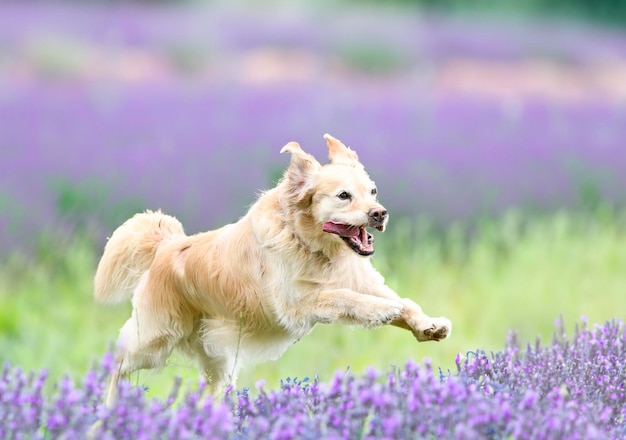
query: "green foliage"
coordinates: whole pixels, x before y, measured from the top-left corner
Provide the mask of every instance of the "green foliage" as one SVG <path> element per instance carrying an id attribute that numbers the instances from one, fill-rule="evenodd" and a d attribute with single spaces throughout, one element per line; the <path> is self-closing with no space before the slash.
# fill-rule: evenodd
<path id="1" fill-rule="evenodd" d="M 408 67 L 410 63 L 403 54 L 399 53 L 394 47 L 377 43 L 356 42 L 349 44 L 344 44 L 336 49 L 338 58 L 352 70 L 359 72 L 371 74 L 385 74 L 397 72 Z"/>
<path id="2" fill-rule="evenodd" d="M 168 58 L 180 73 L 188 75 L 193 75 L 200 74 L 210 59 L 209 49 L 199 44 L 190 42 L 182 43 L 172 43 L 164 49 Z"/>
<path id="3" fill-rule="evenodd" d="M 92 282 L 97 254 L 91 241 L 81 236 L 71 241 L 52 234 L 42 234 L 34 256 L 14 254 L 0 265 L 0 302 L 3 308 L 0 317 L 0 361 L 9 360 L 13 363 L 29 368 L 49 368 L 55 377 L 67 373 L 78 378 L 106 350 L 115 334 L 114 328 L 122 313 L 129 313 L 129 306 L 108 308 L 99 307 L 91 301 Z"/>
<path id="4" fill-rule="evenodd" d="M 90 56 L 88 47 L 69 39 L 60 38 L 55 36 L 48 35 L 31 40 L 28 50 L 28 58 L 37 71 L 52 79 L 58 79 L 72 76 L 81 71 L 90 61 Z"/>
<path id="5" fill-rule="evenodd" d="M 272 186 L 274 185 L 282 179 L 284 171 L 284 167 L 280 166 L 273 166 L 269 168 L 267 175 L 267 180 L 268 186 Z"/>
<path id="6" fill-rule="evenodd" d="M 86 179 L 78 184 L 64 178 L 55 178 L 50 182 L 50 186 L 56 197 L 56 211 L 59 217 L 70 222 L 79 232 L 88 232 L 92 223 L 96 223 L 108 230 L 112 230 L 128 218 L 136 213 L 144 210 L 145 203 L 138 198 L 124 197 L 120 196 L 112 197 L 112 190 L 115 186 L 105 184 L 100 181 Z"/>
<path id="7" fill-rule="evenodd" d="M 19 229 L 19 225 L 25 216 L 25 207 L 20 203 L 7 191 L 0 191 L 0 220 L 7 219 L 5 220 L 9 231 L 12 232 Z"/>
<path id="8" fill-rule="evenodd" d="M 451 13 L 495 13 L 515 15 L 521 15 L 574 18 L 581 20 L 618 24 L 626 23 L 626 2 L 622 0 L 521 0 L 512 1 L 492 0 L 395 0 L 379 0 L 376 4 L 383 4 L 387 6 L 399 6 Z M 351 4 L 355 0 L 350 0 Z"/>
<path id="9" fill-rule="evenodd" d="M 440 343 L 417 343 L 408 332 L 392 327 L 374 330 L 352 329 L 340 326 L 319 326 L 309 335 L 289 349 L 281 359 L 245 369 L 237 385 L 251 386 L 262 377 L 272 387 L 283 377 L 311 377 L 318 373 L 322 380 L 328 380 L 335 370 L 349 367 L 356 373 L 370 365 L 385 371 L 391 365 L 403 365 L 408 357 L 420 361 L 427 357 L 444 370 L 454 369 L 454 357 L 479 348 L 488 351 L 501 347 L 510 329 L 516 329 L 522 342 L 533 342 L 538 335 L 546 341 L 552 333 L 555 321 L 560 315 L 571 329 L 583 314 L 591 322 L 603 322 L 612 318 L 626 319 L 623 297 L 626 286 L 626 217 L 606 208 L 599 208 L 594 215 L 563 213 L 530 219 L 512 213 L 498 220 L 484 221 L 472 229 L 454 225 L 441 234 L 425 222 L 417 223 L 405 219 L 393 220 L 387 233 L 377 235 L 374 264 L 386 277 L 388 284 L 402 295 L 415 299 L 430 316 L 448 316 L 454 324 L 453 337 Z M 60 241 L 50 234 L 41 243 L 34 259 L 14 254 L 0 265 L 0 361 L 7 360 L 27 368 L 49 368 L 54 378 L 66 373 L 78 378 L 96 358 L 113 345 L 118 330 L 130 315 L 130 305 L 110 306 L 94 304 L 91 295 L 93 274 L 101 249 L 95 249 L 90 239 L 79 236 L 69 241 Z M 198 378 L 193 361 L 175 355 L 162 372 L 141 372 L 132 380 L 149 388 L 153 394 L 166 395 L 175 374 L 192 381 Z"/>

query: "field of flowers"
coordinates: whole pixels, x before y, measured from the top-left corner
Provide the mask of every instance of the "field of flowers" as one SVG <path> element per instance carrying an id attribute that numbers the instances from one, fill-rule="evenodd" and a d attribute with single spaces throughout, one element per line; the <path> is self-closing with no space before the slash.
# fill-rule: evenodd
<path id="1" fill-rule="evenodd" d="M 89 372 L 79 384 L 66 377 L 56 384 L 52 395 L 46 396 L 42 391 L 47 378 L 46 372 L 27 373 L 6 363 L 0 373 L 0 436 L 5 439 L 84 438 L 88 432 L 100 439 L 174 439 L 216 438 L 245 439 L 320 439 L 426 438 L 449 439 L 555 439 L 588 440 L 626 437 L 626 329 L 622 321 L 613 321 L 589 328 L 584 320 L 569 337 L 559 322 L 551 344 L 521 346 L 512 333 L 504 349 L 490 354 L 480 351 L 457 356 L 455 373 L 438 371 L 429 364 L 410 363 L 384 374 L 372 369 L 361 376 L 338 371 L 329 383 L 322 383 L 316 378 L 286 378 L 278 390 L 265 390 L 263 382 L 257 383 L 256 390 L 227 388 L 223 397 L 216 399 L 205 396 L 202 384 L 192 390 L 181 390 L 178 381 L 167 399 L 147 398 L 143 390 L 126 382 L 122 384 L 118 401 L 109 409 L 102 404 L 107 373 L 113 366 L 107 356 L 100 368 Z"/>
<path id="2" fill-rule="evenodd" d="M 82 438 L 98 419 L 98 438 L 410 438 L 583 439 L 626 438 L 626 311 L 623 306 L 626 287 L 626 149 L 626 33 L 571 23 L 464 20 L 405 10 L 284 5 L 278 10 L 223 2 L 207 5 L 0 2 L 0 362 L 0 438 Z M 238 219 L 260 190 L 271 186 L 288 162 L 278 151 L 293 139 L 322 160 L 325 155 L 323 132 L 335 135 L 356 150 L 380 188 L 381 200 L 392 214 L 389 231 L 378 238 L 375 263 L 393 288 L 421 303 L 429 313 L 450 316 L 455 326 L 453 337 L 440 344 L 418 344 L 398 329 L 363 331 L 323 326 L 290 349 L 281 360 L 243 371 L 239 384 L 215 400 L 205 396 L 192 364 L 175 357 L 161 373 L 139 373 L 123 386 L 116 407 L 104 408 L 102 395 L 112 359 L 106 355 L 99 368 L 83 373 L 107 350 L 128 313 L 128 305 L 108 308 L 93 304 L 90 295 L 95 265 L 110 231 L 137 210 L 161 208 L 179 218 L 190 234 Z M 525 345 L 539 334 L 545 342 L 560 315 L 552 343 Z M 581 323 L 566 335 L 582 314 L 601 325 Z M 501 350 L 508 328 L 517 330 Z"/>
<path id="3" fill-rule="evenodd" d="M 514 206 L 534 210 L 589 207 L 601 200 L 625 206 L 626 157 L 621 146 L 626 134 L 626 37 L 614 31 L 580 29 L 578 25 L 506 24 L 470 23 L 385 11 L 352 10 L 338 13 L 285 7 L 279 11 L 229 8 L 65 6 L 2 3 L 0 23 L 0 252 L 23 246 L 43 228 L 52 228 L 65 220 L 100 228 L 96 234 L 100 239 L 135 210 L 160 207 L 179 217 L 192 233 L 239 218 L 258 190 L 271 186 L 288 161 L 277 153 L 287 141 L 295 140 L 321 158 L 325 155 L 322 134 L 329 132 L 356 149 L 381 189 L 381 198 L 392 214 L 428 217 L 437 222 L 461 221 L 501 213 Z"/>

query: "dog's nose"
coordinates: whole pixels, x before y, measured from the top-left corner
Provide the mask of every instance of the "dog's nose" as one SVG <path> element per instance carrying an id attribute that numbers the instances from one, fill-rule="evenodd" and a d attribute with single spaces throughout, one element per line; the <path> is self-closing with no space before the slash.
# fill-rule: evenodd
<path id="1" fill-rule="evenodd" d="M 387 216 L 387 211 L 385 208 L 381 207 L 377 207 L 369 210 L 368 214 L 370 218 L 374 220 L 379 223 L 383 223 L 384 221 Z"/>

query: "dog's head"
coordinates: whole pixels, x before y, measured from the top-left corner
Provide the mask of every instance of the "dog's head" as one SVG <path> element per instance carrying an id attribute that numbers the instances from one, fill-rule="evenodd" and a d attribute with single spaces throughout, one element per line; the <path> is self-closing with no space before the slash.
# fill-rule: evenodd
<path id="1" fill-rule="evenodd" d="M 369 227 L 384 231 L 389 217 L 385 208 L 378 202 L 376 185 L 369 177 L 355 152 L 327 133 L 325 137 L 328 146 L 330 163 L 322 166 L 313 156 L 304 152 L 296 142 L 290 142 L 280 151 L 292 153 L 291 162 L 283 180 L 285 195 L 290 205 L 302 216 L 306 217 L 301 223 L 301 228 L 317 239 L 334 242 L 340 239 L 351 249 L 359 255 L 368 256 L 374 253 L 373 236 L 365 229 Z"/>

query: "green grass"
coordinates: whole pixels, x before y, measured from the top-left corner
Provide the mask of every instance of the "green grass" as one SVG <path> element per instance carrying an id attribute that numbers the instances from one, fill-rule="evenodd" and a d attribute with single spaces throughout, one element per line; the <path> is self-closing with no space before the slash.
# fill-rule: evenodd
<path id="1" fill-rule="evenodd" d="M 335 370 L 348 368 L 358 373 L 370 365 L 383 370 L 412 358 L 419 361 L 429 357 L 437 368 L 454 370 L 454 359 L 457 354 L 477 349 L 496 350 L 502 347 L 510 328 L 517 330 L 521 341 L 533 342 L 538 335 L 547 341 L 553 331 L 555 319 L 562 315 L 569 330 L 584 314 L 592 324 L 614 318 L 626 319 L 626 217 L 601 209 L 591 217 L 564 213 L 524 220 L 513 213 L 497 221 L 484 221 L 470 233 L 459 227 L 452 227 L 441 234 L 422 224 L 413 224 L 406 220 L 393 220 L 387 233 L 377 235 L 377 253 L 373 263 L 386 277 L 388 284 L 402 295 L 415 299 L 430 316 L 445 315 L 453 321 L 454 329 L 451 339 L 438 343 L 417 343 L 408 332 L 395 328 L 367 330 L 337 326 L 320 326 L 293 347 L 279 360 L 245 368 L 237 386 L 253 386 L 258 379 L 265 379 L 267 386 L 276 386 L 280 378 L 318 375 L 327 381 Z M 0 359 L 31 369 L 48 368 L 54 378 L 66 374 L 79 378 L 112 345 L 118 330 L 130 314 L 130 305 L 110 306 L 95 304 L 91 297 L 93 273 L 101 251 L 84 238 L 64 243 L 47 238 L 32 259 L 13 255 L 0 265 Z M 164 395 L 170 389 L 172 376 L 178 375 L 190 381 L 198 377 L 191 361 L 175 354 L 162 372 L 143 371 L 132 377 L 136 383 L 146 386 L 156 395 Z"/>

